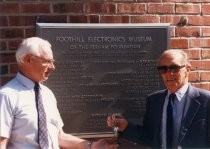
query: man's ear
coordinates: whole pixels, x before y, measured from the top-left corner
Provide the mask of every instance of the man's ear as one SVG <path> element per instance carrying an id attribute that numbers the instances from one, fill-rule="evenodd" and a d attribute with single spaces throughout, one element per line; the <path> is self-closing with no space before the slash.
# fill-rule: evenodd
<path id="1" fill-rule="evenodd" d="M 190 72 L 191 70 L 191 66 L 189 64 L 187 67 L 186 65 L 187 72 Z"/>
<path id="2" fill-rule="evenodd" d="M 30 64 L 31 60 L 31 55 L 27 55 L 23 58 L 23 62 L 29 64 Z"/>
<path id="3" fill-rule="evenodd" d="M 186 78 L 189 74 L 191 70 L 191 66 L 186 66 L 186 70 L 185 74 Z"/>

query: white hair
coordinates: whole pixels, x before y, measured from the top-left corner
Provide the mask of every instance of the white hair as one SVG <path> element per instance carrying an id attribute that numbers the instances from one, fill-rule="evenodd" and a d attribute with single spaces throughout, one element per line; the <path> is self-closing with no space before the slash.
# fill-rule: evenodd
<path id="1" fill-rule="evenodd" d="M 175 55 L 176 54 L 180 54 L 182 59 L 183 64 L 185 65 L 189 65 L 190 67 L 190 64 L 188 56 L 183 50 L 179 49 L 169 49 L 165 51 L 164 51 L 160 57 L 159 56 L 158 63 L 159 63 L 162 57 L 163 57 L 168 54 Z"/>
<path id="2" fill-rule="evenodd" d="M 51 44 L 46 40 L 42 39 L 38 37 L 29 37 L 31 38 L 27 38 L 23 40 L 16 52 L 16 60 L 18 64 L 19 64 L 23 63 L 23 59 L 26 55 L 31 54 L 31 55 L 40 56 L 42 51 L 44 51 L 49 50 L 46 52 L 52 52 L 51 49 Z"/>

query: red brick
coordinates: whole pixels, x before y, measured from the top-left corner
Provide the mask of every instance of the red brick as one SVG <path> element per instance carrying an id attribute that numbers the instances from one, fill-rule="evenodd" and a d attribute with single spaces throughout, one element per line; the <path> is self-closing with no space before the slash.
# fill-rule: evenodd
<path id="1" fill-rule="evenodd" d="M 65 15 L 49 15 L 51 16 L 47 15 L 42 15 L 37 18 L 37 22 L 46 23 L 67 23 L 67 16 Z"/>
<path id="2" fill-rule="evenodd" d="M 164 16 L 160 16 L 160 22 L 163 23 L 171 23 L 169 24 L 174 25 L 178 24 L 179 20 L 180 20 L 181 16 L 171 15 L 162 15 Z"/>
<path id="3" fill-rule="evenodd" d="M 203 3 L 206 2 L 210 2 L 209 0 L 163 0 L 160 2 L 172 2 L 170 3 L 174 2 L 179 3 L 183 3 L 187 2 L 190 3 L 188 2 L 194 3 L 198 3 L 199 2 Z"/>
<path id="4" fill-rule="evenodd" d="M 189 0 L 163 0 L 160 2 L 179 2 L 180 3 L 185 2 L 189 2 Z"/>
<path id="5" fill-rule="evenodd" d="M 204 4 L 206 3 L 202 4 L 201 8 L 202 12 L 201 10 L 202 14 L 206 15 L 210 14 L 210 4 Z"/>
<path id="6" fill-rule="evenodd" d="M 209 11 L 210 4 L 210 0 L 184 0 L 100 0 L 80 1 L 71 0 L 73 1 L 49 0 L 7 0 L 3 0 L 0 4 L 0 40 L 0 49 L 1 53 L 12 52 L 7 50 L 15 50 L 17 45 L 16 40 L 21 40 L 24 38 L 36 35 L 35 30 L 35 16 L 40 16 L 39 22 L 46 22 L 79 23 L 170 23 L 171 48 L 180 48 L 186 50 L 191 60 L 195 61 L 195 63 L 199 63 L 201 61 L 208 61 L 206 65 L 210 65 L 209 63 L 210 55 L 209 51 L 210 49 L 209 39 L 210 35 L 210 9 Z M 206 87 L 210 88 L 210 81 L 203 83 L 199 82 L 200 72 L 204 70 L 200 69 L 190 72 L 190 81 L 202 87 Z M 13 60 L 8 60 L 8 55 L 3 59 L 10 69 L 7 75 L 11 76 L 16 71 Z M 177 25 L 183 16 L 187 18 L 188 22 L 185 26 L 177 28 Z M 208 68 L 204 68 L 206 72 L 210 72 Z M 144 4 L 146 8 L 142 9 Z M 30 17 L 34 18 L 33 20 L 29 19 Z M 42 9 L 38 7 L 42 5 Z M 148 14 L 147 8 L 150 10 Z M 152 5 L 154 9 L 152 11 Z M 199 9 L 202 12 L 198 12 Z M 26 17 L 26 20 L 22 19 Z M 199 27 L 201 31 L 198 31 Z"/>
<path id="7" fill-rule="evenodd" d="M 53 4 L 53 12 L 60 13 L 82 13 L 83 11 L 83 4 L 81 3 L 57 3 Z"/>
<path id="8" fill-rule="evenodd" d="M 172 39 L 171 40 L 171 48 L 176 48 L 185 49 L 189 48 L 188 45 L 188 39 L 178 39 L 174 38 Z"/>
<path id="9" fill-rule="evenodd" d="M 6 50 L 7 46 L 6 48 L 6 42 L 4 41 L 0 41 L 0 51 L 6 51 L 7 49 Z"/>
<path id="10" fill-rule="evenodd" d="M 14 13 L 18 14 L 19 12 L 19 4 L 17 3 L 0 3 L 0 14 L 8 13 L 6 14 L 10 13 L 8 14 L 14 14 Z"/>
<path id="11" fill-rule="evenodd" d="M 191 0 L 191 2 L 195 3 L 200 2 L 201 3 L 210 2 L 209 0 Z"/>
<path id="12" fill-rule="evenodd" d="M 170 36 L 170 38 L 175 37 L 175 27 L 174 26 L 170 26 L 169 30 Z"/>
<path id="13" fill-rule="evenodd" d="M 14 77 L 14 75 L 12 76 L 1 76 L 0 82 L 0 86 L 3 86 L 5 84 Z"/>
<path id="14" fill-rule="evenodd" d="M 198 87 L 198 88 L 202 88 L 208 90 L 210 90 L 210 83 L 206 82 L 204 83 L 192 83 L 192 85 Z"/>
<path id="15" fill-rule="evenodd" d="M 18 72 L 18 68 L 17 64 L 11 64 L 10 67 L 10 73 L 15 74 Z"/>
<path id="16" fill-rule="evenodd" d="M 14 53 L 0 53 L 0 61 L 1 65 L 3 63 L 12 63 L 16 62 L 15 55 Z"/>
<path id="17" fill-rule="evenodd" d="M 8 44 L 9 50 L 13 50 L 11 51 L 16 50 L 17 50 L 18 47 L 22 40 L 12 40 L 11 42 L 10 40 Z"/>
<path id="18" fill-rule="evenodd" d="M 200 37 L 201 34 L 200 27 L 177 27 L 176 30 L 176 36 L 181 37 Z"/>
<path id="19" fill-rule="evenodd" d="M 201 26 L 210 25 L 210 16 L 188 16 L 188 24 L 191 25 L 197 25 L 195 26 L 200 25 Z"/>
<path id="20" fill-rule="evenodd" d="M 163 4 L 165 3 L 158 4 L 160 3 L 157 4 L 153 3 L 149 3 L 148 6 L 148 13 L 159 13 L 164 14 L 162 13 L 166 14 L 170 14 L 175 12 L 175 8 L 174 10 L 175 7 L 175 4 Z"/>
<path id="21" fill-rule="evenodd" d="M 57 2 L 61 0 L 42 0 L 42 1 L 50 3 L 48 2 Z M 41 0 L 37 0 L 39 1 Z M 69 0 L 67 0 L 67 1 L 68 1 Z M 73 1 L 74 1 L 75 0 L 73 0 Z M 77 1 L 78 0 L 76 0 L 76 1 Z"/>
<path id="22" fill-rule="evenodd" d="M 202 50 L 201 51 L 201 59 L 210 59 L 210 49 L 204 49 Z"/>
<path id="23" fill-rule="evenodd" d="M 73 15 L 69 16 L 69 22 L 72 23 L 99 23 L 99 16 L 97 15 L 84 15 L 86 16 L 82 15 Z"/>
<path id="24" fill-rule="evenodd" d="M 202 36 L 210 36 L 210 27 L 206 26 L 205 26 L 201 28 L 202 32 Z"/>
<path id="25" fill-rule="evenodd" d="M 0 65 L 0 75 L 8 74 L 8 65 Z"/>
<path id="26" fill-rule="evenodd" d="M 91 2 L 93 3 L 87 3 L 85 9 L 87 13 L 115 13 L 116 11 L 116 6 L 115 4 L 99 3 L 95 3 Z"/>
<path id="27" fill-rule="evenodd" d="M 190 39 L 190 47 L 192 48 L 196 48 L 200 47 L 201 49 L 201 47 L 206 48 L 210 47 L 210 38 L 204 38 L 206 39 L 202 38 L 198 38 L 194 39 Z"/>
<path id="28" fill-rule="evenodd" d="M 122 0 L 105 0 L 108 2 L 122 2 Z M 126 0 L 126 2 L 136 2 L 136 0 Z"/>
<path id="29" fill-rule="evenodd" d="M 148 15 L 143 15 L 145 16 L 141 15 L 143 16 L 131 16 L 130 19 L 131 17 L 131 22 L 129 23 L 159 23 L 160 21 L 159 17 L 158 16 Z"/>
<path id="30" fill-rule="evenodd" d="M 0 33 L 2 31 L 1 39 L 2 38 L 10 39 L 15 38 L 23 38 L 23 29 L 2 29 L 1 31 L 0 29 Z"/>
<path id="31" fill-rule="evenodd" d="M 195 59 L 193 60 L 198 59 L 200 59 L 201 55 L 201 49 L 197 48 L 199 49 L 187 49 L 183 50 L 186 54 L 187 52 L 187 54 L 190 60 L 191 59 Z"/>
<path id="32" fill-rule="evenodd" d="M 35 27 L 34 27 L 30 29 L 25 29 L 25 38 L 31 37 L 36 35 Z"/>
<path id="33" fill-rule="evenodd" d="M 6 26 L 8 26 L 8 21 L 6 16 L 0 16 L 0 25 L 1 27 Z"/>
<path id="34" fill-rule="evenodd" d="M 35 24 L 36 20 L 35 16 L 9 16 L 9 26 L 33 26 Z"/>
<path id="35" fill-rule="evenodd" d="M 162 2 L 162 0 L 137 0 L 137 2 L 148 2 L 146 3 L 153 2 Z"/>
<path id="36" fill-rule="evenodd" d="M 118 4 L 117 7 L 117 13 L 124 13 L 137 14 L 141 14 L 145 13 L 145 6 L 146 8 L 145 4 L 129 4 L 125 3 L 127 4 Z"/>
<path id="37" fill-rule="evenodd" d="M 100 23 L 129 23 L 129 17 L 127 16 L 101 16 L 100 19 Z"/>
<path id="38" fill-rule="evenodd" d="M 187 3 L 189 4 L 178 4 L 174 5 L 176 6 L 176 13 L 179 14 L 184 14 L 182 13 L 187 14 L 200 14 L 201 10 L 200 9 L 200 5 L 198 4 L 191 4 Z"/>
<path id="39" fill-rule="evenodd" d="M 192 66 L 191 65 L 192 70 L 209 70 L 210 68 L 210 61 L 208 60 L 191 60 L 190 62 Z"/>
<path id="40" fill-rule="evenodd" d="M 48 4 L 36 3 L 35 5 L 34 3 L 32 4 L 24 3 L 20 6 L 23 6 L 21 8 L 21 12 L 24 13 L 50 13 L 50 5 Z"/>
<path id="41" fill-rule="evenodd" d="M 210 72 L 200 72 L 200 75 L 201 81 L 210 81 Z"/>
<path id="42" fill-rule="evenodd" d="M 200 81 L 199 74 L 199 72 L 190 72 L 189 77 L 189 81 L 192 82 L 196 82 Z"/>

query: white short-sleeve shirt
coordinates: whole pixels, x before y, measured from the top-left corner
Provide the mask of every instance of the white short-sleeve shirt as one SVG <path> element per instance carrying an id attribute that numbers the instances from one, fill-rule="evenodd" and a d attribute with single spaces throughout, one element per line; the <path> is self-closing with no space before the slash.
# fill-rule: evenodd
<path id="1" fill-rule="evenodd" d="M 17 73 L 16 77 L 9 82 L 7 84 L 0 88 L 0 136 L 2 137 L 9 138 L 9 143 L 7 149 L 40 149 L 37 142 L 38 136 L 38 123 L 36 106 L 34 88 L 34 82 L 19 73 Z M 54 95 L 50 89 L 43 85 L 40 85 L 43 102 L 46 113 L 47 119 L 48 139 L 50 145 L 48 149 L 59 149 L 58 140 L 58 135 L 59 129 L 63 127 L 63 122 L 57 108 L 57 103 Z"/>

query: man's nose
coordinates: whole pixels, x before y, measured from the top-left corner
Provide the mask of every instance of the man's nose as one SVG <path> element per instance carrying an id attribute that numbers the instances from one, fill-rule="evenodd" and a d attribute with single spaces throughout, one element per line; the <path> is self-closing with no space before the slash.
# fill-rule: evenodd
<path id="1" fill-rule="evenodd" d="M 51 63 L 50 62 L 49 67 L 51 70 L 55 70 L 55 64 L 54 63 Z"/>

